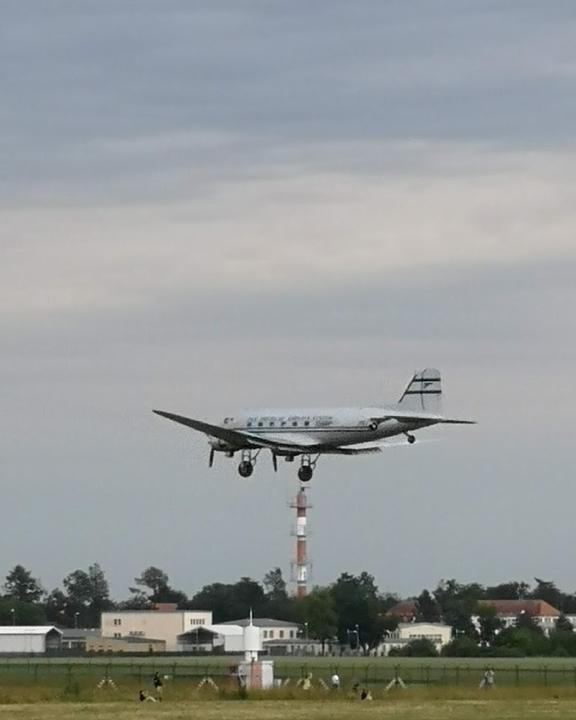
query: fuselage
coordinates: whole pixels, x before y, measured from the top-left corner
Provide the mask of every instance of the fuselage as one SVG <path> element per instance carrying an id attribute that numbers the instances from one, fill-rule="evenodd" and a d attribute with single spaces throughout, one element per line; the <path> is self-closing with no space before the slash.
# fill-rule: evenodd
<path id="1" fill-rule="evenodd" d="M 308 443 L 312 440 L 319 445 L 328 446 L 353 445 L 381 440 L 435 424 L 440 420 L 440 416 L 428 415 L 404 411 L 402 421 L 393 415 L 398 415 L 398 409 L 389 409 L 381 407 L 342 407 L 338 408 L 274 409 L 247 410 L 226 418 L 221 422 L 222 427 L 269 440 L 288 438 L 296 444 L 299 437 Z M 210 443 L 218 449 L 225 449 L 225 443 L 215 441 Z M 248 441 L 246 447 L 252 447 Z"/>

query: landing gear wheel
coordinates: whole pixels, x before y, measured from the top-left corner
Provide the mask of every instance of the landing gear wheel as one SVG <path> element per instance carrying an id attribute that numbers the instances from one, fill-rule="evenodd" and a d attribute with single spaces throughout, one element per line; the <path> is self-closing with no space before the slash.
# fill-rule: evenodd
<path id="1" fill-rule="evenodd" d="M 408 434 L 407 436 L 407 440 L 409 444 L 414 444 L 416 440 L 415 436 Z"/>
<path id="2" fill-rule="evenodd" d="M 248 461 L 242 461 L 238 467 L 238 471 L 241 477 L 247 478 L 251 476 L 253 472 L 254 467 L 252 463 Z"/>
<path id="3" fill-rule="evenodd" d="M 313 473 L 313 468 L 309 465 L 304 465 L 299 468 L 298 473 L 299 480 L 302 482 L 308 482 L 312 479 Z"/>

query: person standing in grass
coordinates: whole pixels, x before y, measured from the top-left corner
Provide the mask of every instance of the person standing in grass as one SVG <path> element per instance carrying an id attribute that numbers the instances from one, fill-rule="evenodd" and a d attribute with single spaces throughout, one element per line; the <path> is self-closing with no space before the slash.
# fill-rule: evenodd
<path id="1" fill-rule="evenodd" d="M 153 683 L 158 700 L 162 700 L 163 688 L 163 684 L 158 672 L 155 672 L 153 678 Z"/>
<path id="2" fill-rule="evenodd" d="M 488 690 L 494 686 L 495 682 L 495 674 L 492 669 L 488 668 L 484 673 L 482 679 L 480 683 L 480 688 Z"/>

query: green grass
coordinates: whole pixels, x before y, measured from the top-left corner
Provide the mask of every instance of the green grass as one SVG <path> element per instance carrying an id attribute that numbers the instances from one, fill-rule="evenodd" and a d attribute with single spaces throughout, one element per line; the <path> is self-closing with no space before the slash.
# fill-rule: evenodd
<path id="1" fill-rule="evenodd" d="M 502 697 L 495 694 L 489 697 L 443 698 L 420 697 L 411 699 L 389 698 L 372 702 L 311 700 L 264 700 L 257 702 L 225 701 L 220 700 L 202 701 L 193 700 L 176 702 L 151 703 L 127 702 L 86 704 L 78 703 L 62 703 L 10 706 L 0 706 L 0 720 L 76 720 L 81 717 L 90 720 L 134 720 L 149 717 L 158 720 L 181 720 L 195 718 L 206 720 L 348 720 L 352 717 L 360 717 L 366 720 L 455 720 L 550 720 L 560 718 L 564 720 L 576 720 L 576 698 L 536 697 L 516 698 Z"/>

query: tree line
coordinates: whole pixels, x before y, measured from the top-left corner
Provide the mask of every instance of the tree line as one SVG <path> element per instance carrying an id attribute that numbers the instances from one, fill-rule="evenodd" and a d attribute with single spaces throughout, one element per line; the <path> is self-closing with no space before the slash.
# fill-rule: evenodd
<path id="1" fill-rule="evenodd" d="M 395 630 L 400 619 L 389 612 L 400 600 L 395 593 L 380 592 L 372 575 L 366 572 L 356 575 L 344 572 L 331 584 L 315 587 L 304 599 L 290 596 L 280 568 L 271 569 L 260 582 L 244 576 L 234 583 L 214 583 L 206 585 L 190 597 L 172 586 L 168 575 L 158 567 L 150 566 L 134 579 L 128 598 L 118 601 L 112 600 L 104 571 L 96 562 L 85 570 L 77 569 L 66 576 L 59 587 L 49 592 L 45 591 L 40 581 L 21 565 L 16 565 L 6 576 L 0 601 L 0 624 L 30 625 L 52 623 L 62 627 L 99 627 L 101 612 L 113 610 L 141 610 L 151 608 L 157 603 L 175 603 L 179 609 L 211 610 L 216 623 L 245 618 L 252 609 L 255 617 L 270 617 L 299 623 L 308 638 L 357 651 L 368 652 L 377 647 L 385 636 Z M 412 599 L 415 621 L 442 622 L 453 627 L 454 640 L 443 649 L 443 654 L 466 656 L 576 655 L 576 634 L 566 614 L 576 614 L 576 594 L 563 593 L 553 582 L 536 578 L 533 586 L 516 580 L 488 587 L 477 583 L 462 584 L 453 579 L 440 581 L 434 590 L 425 589 Z M 519 615 L 515 627 L 505 628 L 492 607 L 482 606 L 481 600 L 534 599 L 547 601 L 561 613 L 553 631 L 546 635 L 529 614 Z M 399 651 L 405 654 L 433 655 L 436 651 L 430 643 L 418 640 Z"/>

